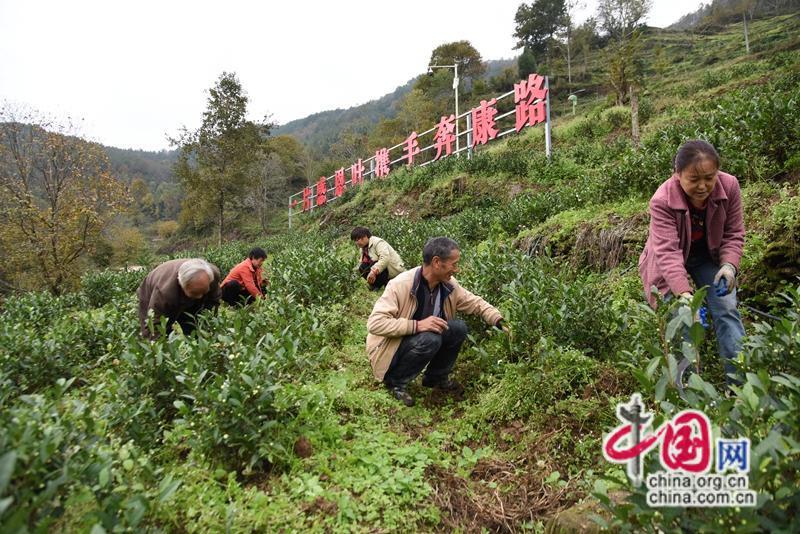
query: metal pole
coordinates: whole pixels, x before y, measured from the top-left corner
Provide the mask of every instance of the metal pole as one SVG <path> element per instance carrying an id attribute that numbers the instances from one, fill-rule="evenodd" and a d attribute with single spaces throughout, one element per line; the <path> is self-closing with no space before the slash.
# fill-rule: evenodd
<path id="1" fill-rule="evenodd" d="M 467 134 L 467 159 L 471 159 L 472 155 L 472 137 L 473 135 L 472 130 L 472 126 L 471 113 L 466 114 Z"/>
<path id="2" fill-rule="evenodd" d="M 459 82 L 457 61 L 454 65 L 454 80 L 453 85 L 455 93 L 455 114 L 456 146 L 456 155 L 460 157 L 459 148 L 459 101 L 458 88 Z"/>
<path id="3" fill-rule="evenodd" d="M 547 75 L 545 78 L 546 98 L 546 123 L 545 132 L 546 154 L 549 161 L 551 157 L 551 129 L 550 106 L 549 77 Z"/>

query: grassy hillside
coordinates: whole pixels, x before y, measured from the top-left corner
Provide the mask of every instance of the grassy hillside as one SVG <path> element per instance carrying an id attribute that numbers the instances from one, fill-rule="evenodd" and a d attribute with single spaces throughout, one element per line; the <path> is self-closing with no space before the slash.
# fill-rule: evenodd
<path id="1" fill-rule="evenodd" d="M 489 146 L 470 160 L 452 158 L 421 169 L 393 171 L 386 180 L 370 182 L 310 216 L 299 216 L 295 232 L 195 252 L 227 271 L 256 243 L 269 250 L 270 298 L 244 310 L 223 309 L 204 318 L 198 335 L 145 342 L 137 337 L 135 289 L 144 274 L 108 271 L 85 276 L 82 291 L 57 298 L 34 293 L 4 302 L 0 322 L 0 530 L 135 531 L 446 531 L 541 532 L 555 528 L 666 531 L 791 531 L 800 506 L 796 484 L 800 470 L 800 297 L 797 237 L 800 233 L 800 46 L 797 16 L 753 22 L 753 56 L 741 57 L 735 26 L 689 43 L 663 35 L 670 62 L 663 73 L 648 78 L 641 148 L 634 150 L 629 140 L 629 111 L 598 98 L 582 99 L 577 117 L 561 115 L 554 130 L 554 160 L 545 160 L 541 128 Z M 743 308 L 748 336 L 739 365 L 746 383 L 728 398 L 711 331 L 689 346 L 667 325 L 673 305 L 654 313 L 644 303 L 635 264 L 647 232 L 647 198 L 670 173 L 671 159 L 683 139 L 705 136 L 720 149 L 724 170 L 738 176 L 743 186 L 747 235 L 741 278 L 743 303 L 782 318 L 778 322 Z M 347 238 L 353 224 L 365 224 L 393 244 L 410 266 L 419 263 L 422 244 L 433 235 L 450 235 L 464 250 L 459 282 L 500 308 L 513 334 L 506 335 L 470 319 L 470 337 L 456 363 L 455 377 L 466 386 L 463 396 L 442 396 L 413 384 L 417 405 L 406 409 L 373 380 L 364 351 L 365 321 L 376 298 L 352 272 L 356 251 Z M 602 459 L 601 439 L 617 422 L 613 409 L 636 391 L 657 415 L 655 425 L 686 407 L 701 408 L 724 435 L 749 437 L 752 443 L 750 485 L 759 495 L 756 508 L 648 509 L 642 491 L 631 488 L 623 469 Z M 675 358 L 699 355 L 704 366 L 681 399 L 674 385 Z M 653 473 L 658 461 L 651 453 L 644 469 Z"/>

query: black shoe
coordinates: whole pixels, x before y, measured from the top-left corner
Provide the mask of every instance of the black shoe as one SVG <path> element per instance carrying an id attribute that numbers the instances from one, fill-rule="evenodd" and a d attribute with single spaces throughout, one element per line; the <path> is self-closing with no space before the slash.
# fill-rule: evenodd
<path id="1" fill-rule="evenodd" d="M 463 391 L 463 386 L 458 382 L 448 377 L 442 380 L 435 382 L 428 381 L 427 379 L 423 379 L 422 384 L 423 386 L 440 390 L 446 392 L 456 392 Z"/>
<path id="2" fill-rule="evenodd" d="M 390 387 L 388 388 L 391 395 L 402 402 L 405 406 L 409 407 L 414 406 L 415 402 L 414 398 L 407 392 L 405 387 L 399 386 L 394 387 Z"/>

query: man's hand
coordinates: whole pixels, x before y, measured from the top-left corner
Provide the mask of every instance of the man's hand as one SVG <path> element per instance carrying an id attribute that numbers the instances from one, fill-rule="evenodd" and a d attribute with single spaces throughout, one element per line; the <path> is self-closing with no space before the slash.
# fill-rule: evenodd
<path id="1" fill-rule="evenodd" d="M 417 333 L 426 332 L 432 332 L 440 334 L 444 332 L 448 327 L 447 321 L 439 317 L 431 316 L 427 318 L 417 322 Z"/>
<path id="2" fill-rule="evenodd" d="M 366 279 L 367 281 L 370 285 L 374 283 L 376 279 L 377 274 L 376 270 L 372 269 L 371 269 Z"/>
<path id="3" fill-rule="evenodd" d="M 736 274 L 734 266 L 729 263 L 724 263 L 716 274 L 713 282 L 715 287 L 715 288 L 720 287 L 720 280 L 724 280 L 727 286 L 727 290 L 723 292 L 719 291 L 716 295 L 721 296 L 730 293 L 734 286 Z"/>
<path id="4" fill-rule="evenodd" d="M 505 334 L 510 335 L 511 331 L 509 327 L 507 326 L 503 320 L 504 319 L 499 319 L 495 324 L 495 328 L 502 330 Z"/>

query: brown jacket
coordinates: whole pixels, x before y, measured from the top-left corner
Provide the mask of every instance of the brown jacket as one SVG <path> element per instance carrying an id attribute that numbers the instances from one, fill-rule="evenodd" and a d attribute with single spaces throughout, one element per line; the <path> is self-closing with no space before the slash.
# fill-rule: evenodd
<path id="1" fill-rule="evenodd" d="M 417 308 L 416 290 L 421 280 L 421 266 L 399 274 L 388 283 L 383 294 L 375 304 L 367 322 L 368 333 L 366 343 L 367 352 L 376 380 L 382 381 L 403 337 L 414 334 L 415 322 L 412 318 Z M 485 323 L 493 325 L 502 317 L 499 311 L 481 298 L 461 287 L 455 279 L 451 278 L 449 282 L 442 282 L 449 292 L 443 306 L 446 320 L 453 319 L 457 312 L 482 316 Z"/>
<path id="2" fill-rule="evenodd" d="M 154 313 L 153 324 L 157 324 L 162 316 L 167 317 L 168 321 L 167 328 L 171 329 L 173 323 L 180 318 L 183 313 L 195 314 L 204 309 L 218 306 L 221 296 L 219 287 L 221 276 L 217 267 L 211 264 L 214 276 L 209 292 L 201 299 L 191 299 L 186 296 L 178 282 L 178 271 L 180 266 L 188 260 L 184 258 L 167 261 L 153 269 L 143 281 L 136 292 L 139 298 L 139 315 L 141 336 L 152 339 L 158 336 L 147 329 L 148 311 L 152 309 Z"/>

